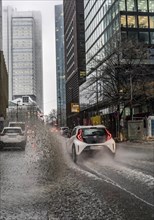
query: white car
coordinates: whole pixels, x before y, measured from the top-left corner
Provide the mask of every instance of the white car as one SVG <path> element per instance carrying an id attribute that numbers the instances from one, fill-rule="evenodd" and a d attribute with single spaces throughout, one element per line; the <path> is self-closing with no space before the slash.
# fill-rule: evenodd
<path id="1" fill-rule="evenodd" d="M 109 149 L 110 152 L 112 156 L 114 156 L 116 151 L 116 144 L 111 134 L 104 125 L 98 125 L 94 126 L 76 126 L 72 131 L 71 136 L 68 141 L 69 147 L 71 148 L 72 152 L 72 157 L 74 162 L 76 163 L 77 159 L 77 156 L 81 154 L 84 150 L 84 152 L 89 151 L 101 151 L 104 147 L 108 149 Z"/>
<path id="2" fill-rule="evenodd" d="M 22 149 L 25 150 L 26 142 L 26 136 L 24 132 L 22 131 L 21 127 L 4 127 L 1 133 L 0 134 L 0 148 L 11 146 L 11 147 L 18 146 Z"/>
<path id="3" fill-rule="evenodd" d="M 22 131 L 25 132 L 26 135 L 27 131 L 28 125 L 27 127 L 25 122 L 9 122 L 8 127 L 21 127 Z"/>

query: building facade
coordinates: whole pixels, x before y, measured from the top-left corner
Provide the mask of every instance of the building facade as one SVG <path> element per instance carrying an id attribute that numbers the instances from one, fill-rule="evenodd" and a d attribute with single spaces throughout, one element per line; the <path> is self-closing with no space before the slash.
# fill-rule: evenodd
<path id="1" fill-rule="evenodd" d="M 4 27 L 3 32 L 3 42 L 4 54 L 9 75 L 9 100 L 13 100 L 21 97 L 26 95 L 32 98 L 38 104 L 39 108 L 43 110 L 43 79 L 42 56 L 42 27 L 41 16 L 40 12 L 35 11 L 29 12 L 19 12 L 8 6 L 4 8 L 3 27 Z"/>
<path id="2" fill-rule="evenodd" d="M 65 77 L 64 56 L 64 26 L 63 21 L 64 23 L 63 14 L 63 5 L 56 5 L 55 8 L 55 33 L 56 57 L 56 74 L 57 92 L 57 107 L 58 125 L 61 126 L 65 126 L 66 124 L 66 96 Z"/>
<path id="3" fill-rule="evenodd" d="M 85 43 L 84 20 L 84 4 L 83 0 L 73 0 L 71 1 L 65 0 L 63 1 L 64 13 L 64 34 L 65 56 L 65 67 L 66 89 L 66 104 L 67 122 L 68 126 L 72 127 L 73 125 L 78 123 L 79 117 L 77 116 L 79 112 L 78 113 L 78 109 L 76 109 L 76 113 L 71 107 L 73 103 L 77 106 L 79 105 L 79 87 L 85 80 Z"/>
<path id="4" fill-rule="evenodd" d="M 2 50 L 2 0 L 0 0 L 0 50 Z"/>
<path id="5" fill-rule="evenodd" d="M 8 75 L 5 63 L 4 56 L 2 51 L 0 51 L 0 115 L 4 115 L 2 116 L 6 117 L 6 110 L 8 106 Z"/>
<path id="6" fill-rule="evenodd" d="M 154 61 L 154 43 L 153 39 L 154 31 L 154 2 L 150 0 L 145 0 L 141 1 L 137 0 L 106 0 L 92 1 L 84 0 L 85 20 L 85 36 L 86 58 L 86 71 L 87 73 L 86 82 L 80 86 L 80 103 L 81 111 L 87 111 L 91 112 L 91 115 L 96 115 L 99 106 L 99 111 L 101 111 L 103 107 L 101 105 L 103 102 L 103 94 L 99 90 L 98 86 L 96 82 L 88 86 L 88 80 L 94 76 L 97 78 L 98 63 L 94 65 L 94 61 L 100 58 L 104 54 L 106 50 L 110 51 L 110 44 L 113 38 L 116 47 L 117 42 L 122 43 L 126 39 L 138 42 L 146 45 L 150 48 L 147 51 L 147 57 L 145 62 L 153 67 Z M 116 110 L 112 108 L 110 110 L 105 108 L 103 112 L 113 113 Z M 95 92 L 89 97 L 87 96 L 88 94 L 89 88 Z"/>
<path id="7" fill-rule="evenodd" d="M 3 115 L 3 117 L 6 117 L 6 109 L 8 106 L 8 75 L 5 62 L 4 55 L 2 49 L 2 1 L 0 0 L 0 115 Z"/>

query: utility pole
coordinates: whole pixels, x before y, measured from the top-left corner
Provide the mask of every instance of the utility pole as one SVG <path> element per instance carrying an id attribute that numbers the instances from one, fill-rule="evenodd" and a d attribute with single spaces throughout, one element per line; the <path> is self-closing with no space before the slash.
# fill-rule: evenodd
<path id="1" fill-rule="evenodd" d="M 61 112 L 62 114 L 61 109 L 61 96 L 58 97 L 59 101 L 59 126 L 61 126 L 61 118 L 62 120 L 61 116 Z"/>
<path id="2" fill-rule="evenodd" d="M 18 103 L 20 103 L 20 99 L 18 102 L 17 100 L 17 106 L 16 118 L 18 122 L 18 115 L 19 117 L 18 112 L 18 108 L 19 104 Z"/>
<path id="3" fill-rule="evenodd" d="M 98 102 L 98 70 L 96 68 L 96 104 L 97 110 L 96 108 L 97 115 L 99 115 Z"/>

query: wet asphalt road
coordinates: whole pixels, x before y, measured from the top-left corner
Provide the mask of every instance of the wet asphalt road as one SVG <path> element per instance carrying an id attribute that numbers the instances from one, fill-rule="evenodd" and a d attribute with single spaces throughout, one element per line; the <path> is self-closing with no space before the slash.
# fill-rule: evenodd
<path id="1" fill-rule="evenodd" d="M 117 154 L 114 161 L 107 157 L 96 155 L 92 158 L 80 158 L 76 166 L 73 162 L 66 148 L 66 139 L 54 134 L 50 134 L 46 131 L 38 126 L 37 134 L 35 137 L 29 136 L 25 152 L 18 149 L 11 150 L 5 149 L 0 153 L 0 220 L 59 220 L 76 220 L 80 219 L 89 220 L 154 220 L 154 196 L 153 192 L 154 178 L 153 168 L 154 162 L 154 152 L 152 147 L 147 148 L 131 147 L 127 148 L 121 144 L 118 148 Z"/>

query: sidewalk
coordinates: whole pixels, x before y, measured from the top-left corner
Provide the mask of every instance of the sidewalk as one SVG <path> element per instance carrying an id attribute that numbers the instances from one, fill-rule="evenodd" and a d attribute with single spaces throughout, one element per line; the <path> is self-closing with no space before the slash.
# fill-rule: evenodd
<path id="1" fill-rule="evenodd" d="M 121 147 L 119 146 L 126 147 L 131 147 L 144 148 L 148 148 L 146 147 L 151 148 L 153 148 L 154 150 L 154 140 L 150 140 L 146 141 L 144 140 L 140 141 L 139 140 L 135 141 L 125 141 L 117 143 L 117 148 L 118 146 Z"/>

